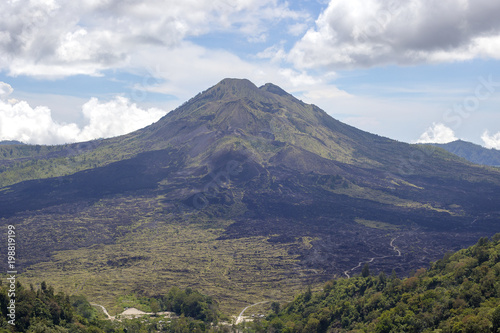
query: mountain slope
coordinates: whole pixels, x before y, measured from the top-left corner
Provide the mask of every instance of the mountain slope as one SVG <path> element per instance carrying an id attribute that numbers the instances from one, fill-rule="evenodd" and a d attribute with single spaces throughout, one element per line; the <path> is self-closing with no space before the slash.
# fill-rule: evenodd
<path id="1" fill-rule="evenodd" d="M 285 299 L 304 284 L 323 280 L 335 275 L 356 273 L 360 262 L 370 261 L 374 270 L 406 272 L 436 259 L 445 252 L 472 244 L 477 238 L 498 232 L 500 197 L 500 170 L 472 165 L 439 148 L 401 143 L 362 131 L 337 121 L 315 106 L 306 104 L 272 84 L 257 87 L 248 80 L 227 79 L 193 98 L 152 125 L 122 137 L 57 147 L 11 146 L 0 147 L 0 217 L 3 224 L 16 224 L 22 253 L 19 262 L 29 281 L 35 281 L 42 272 L 68 292 L 82 291 L 91 297 L 108 293 L 102 304 L 127 291 L 152 292 L 167 289 L 173 284 L 194 285 L 206 293 L 219 296 L 227 306 L 264 298 Z"/>
<path id="2" fill-rule="evenodd" d="M 487 149 L 479 145 L 464 141 L 460 140 L 456 140 L 456 141 L 445 144 L 431 144 L 444 149 L 449 152 L 466 159 L 469 161 L 477 164 L 495 166 L 500 167 L 500 151 L 493 149 Z"/>

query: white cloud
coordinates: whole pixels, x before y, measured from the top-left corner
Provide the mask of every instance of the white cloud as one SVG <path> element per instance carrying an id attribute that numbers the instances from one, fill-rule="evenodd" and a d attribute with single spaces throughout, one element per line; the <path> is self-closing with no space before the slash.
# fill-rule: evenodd
<path id="1" fill-rule="evenodd" d="M 111 137 L 128 133 L 146 126 L 156 121 L 166 113 L 156 108 L 141 109 L 124 97 L 115 97 L 112 101 L 101 103 L 94 97 L 82 106 L 82 112 L 87 124 L 82 129 L 74 123 L 64 124 L 54 120 L 50 109 L 44 106 L 31 107 L 26 101 L 16 101 L 12 103 L 0 101 L 0 140 L 18 140 L 26 143 L 37 144 L 57 144 L 81 141 L 86 141 L 98 138 Z"/>
<path id="2" fill-rule="evenodd" d="M 307 15 L 289 9 L 287 2 L 276 0 L 269 1 L 263 0 L 190 0 L 186 1 L 164 0 L 124 1 L 116 0 L 98 1 L 92 0 L 72 1 L 54 0 L 25 2 L 4 1 L 0 2 L 0 11 L 2 15 L 0 22 L 0 70 L 5 70 L 11 75 L 24 75 L 44 77 L 61 77 L 78 74 L 100 75 L 104 69 L 126 68 L 139 49 L 155 45 L 167 50 L 175 48 L 188 37 L 223 31 L 241 34 L 245 39 L 259 42 L 267 39 L 270 23 L 285 20 L 293 22 L 307 18 Z"/>
<path id="3" fill-rule="evenodd" d="M 500 59 L 500 22 L 497 18 L 500 8 L 500 2 L 488 0 L 454 0 L 432 1 L 424 0 L 404 1 L 382 0 L 331 0 L 328 7 L 317 19 L 315 28 L 309 30 L 290 52 L 288 59 L 301 68 L 311 68 L 321 66 L 346 67 L 360 67 L 390 64 L 414 64 L 418 63 L 459 61 L 482 57 Z"/>
<path id="4" fill-rule="evenodd" d="M 429 127 L 427 131 L 422 134 L 417 142 L 418 143 L 447 143 L 458 140 L 455 136 L 454 131 L 450 128 L 440 123 L 433 123 L 432 127 Z"/>
<path id="5" fill-rule="evenodd" d="M 345 91 L 333 86 L 326 86 L 324 87 L 319 87 L 315 89 L 311 89 L 311 90 L 304 93 L 303 96 L 309 100 L 332 100 L 338 98 L 350 98 L 355 97 Z"/>
<path id="6" fill-rule="evenodd" d="M 284 49 L 283 43 L 278 44 L 280 45 L 273 45 L 258 53 L 257 53 L 256 57 L 259 59 L 268 59 L 272 62 L 275 63 L 279 63 L 284 61 L 287 57 L 286 51 Z"/>
<path id="7" fill-rule="evenodd" d="M 499 150 L 500 150 L 500 132 L 490 136 L 489 132 L 487 131 L 485 131 L 481 137 L 484 143 L 486 148 L 493 148 Z"/>
<path id="8" fill-rule="evenodd" d="M 118 97 L 106 103 L 100 103 L 95 97 L 81 107 L 84 117 L 90 122 L 81 131 L 77 137 L 77 141 L 87 141 L 95 138 L 115 136 L 128 133 L 147 126 L 156 121 L 166 114 L 166 112 L 156 108 L 152 108 L 145 110 L 140 108 L 135 104 L 131 103 L 127 98 L 121 97 Z"/>
<path id="9" fill-rule="evenodd" d="M 305 92 L 324 91 L 329 90 L 331 97 L 339 95 L 339 91 L 334 85 L 329 83 L 335 75 L 331 72 L 321 75 L 313 76 L 304 71 L 298 71 L 291 68 L 283 68 L 272 62 L 250 62 L 242 59 L 229 52 L 222 50 L 209 50 L 189 42 L 182 42 L 177 48 L 163 51 L 164 58 L 157 60 L 156 55 L 161 50 L 154 47 L 146 48 L 140 51 L 132 64 L 138 67 L 144 63 L 155 63 L 155 67 L 149 69 L 149 75 L 159 80 L 151 80 L 152 85 L 146 85 L 139 88 L 149 91 L 177 96 L 181 102 L 191 98 L 197 92 L 201 92 L 224 78 L 230 77 L 250 79 L 256 86 L 271 82 L 281 87 L 290 93 L 299 95 Z M 196 73 L 196 80 L 190 75 L 185 73 Z M 308 101 L 314 103 L 314 98 Z"/>
<path id="10" fill-rule="evenodd" d="M 23 101 L 12 104 L 0 101 L 0 140 L 18 140 L 27 143 L 62 143 L 69 138 L 66 136 L 70 133 L 78 133 L 78 128 L 74 125 L 63 125 L 55 123 L 52 119 L 50 110 L 46 107 L 41 106 L 33 108 Z"/>

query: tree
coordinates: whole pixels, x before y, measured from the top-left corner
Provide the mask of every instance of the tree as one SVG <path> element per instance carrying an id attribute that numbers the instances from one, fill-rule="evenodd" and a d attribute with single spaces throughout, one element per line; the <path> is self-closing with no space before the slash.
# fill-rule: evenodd
<path id="1" fill-rule="evenodd" d="M 308 302 L 311 299 L 312 295 L 311 286 L 309 285 L 307 290 L 304 295 L 304 302 Z"/>
<path id="2" fill-rule="evenodd" d="M 378 284 L 382 287 L 384 287 L 386 284 L 387 279 L 386 275 L 383 271 L 379 273 L 378 280 Z"/>
<path id="3" fill-rule="evenodd" d="M 160 310 L 160 306 L 157 300 L 155 299 L 153 299 L 150 303 L 150 307 L 152 312 L 156 315 L 159 311 Z"/>
<path id="4" fill-rule="evenodd" d="M 361 275 L 366 278 L 366 277 L 370 276 L 369 266 L 367 262 L 363 267 L 362 270 Z"/>
<path id="5" fill-rule="evenodd" d="M 319 320 L 313 317 L 309 317 L 308 320 L 308 321 L 304 329 L 305 332 L 317 332 L 320 324 Z"/>
<path id="6" fill-rule="evenodd" d="M 271 304 L 271 308 L 274 313 L 278 314 L 280 309 L 280 304 L 277 302 L 272 302 Z"/>
<path id="7" fill-rule="evenodd" d="M 378 333 L 390 333 L 393 326 L 392 320 L 389 311 L 384 311 L 380 317 L 378 319 L 375 327 L 375 331 Z"/>
<path id="8" fill-rule="evenodd" d="M 498 331 L 500 328 L 500 306 L 497 306 L 495 310 L 493 311 L 491 320 L 492 322 L 493 327 L 492 328 L 492 332 L 498 332 Z"/>

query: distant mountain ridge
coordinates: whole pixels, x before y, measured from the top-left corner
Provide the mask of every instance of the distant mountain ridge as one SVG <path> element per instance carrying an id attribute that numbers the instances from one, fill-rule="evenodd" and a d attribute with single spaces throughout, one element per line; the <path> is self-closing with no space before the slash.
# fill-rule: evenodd
<path id="1" fill-rule="evenodd" d="M 473 143 L 460 140 L 457 140 L 449 143 L 443 144 L 432 143 L 432 145 L 442 148 L 450 152 L 471 162 L 478 164 L 500 167 L 500 151 L 495 149 L 488 149 L 481 146 Z"/>
<path id="2" fill-rule="evenodd" d="M 105 298 L 98 303 L 107 306 L 128 291 L 152 293 L 168 290 L 173 284 L 180 287 L 195 286 L 208 295 L 217 295 L 227 308 L 264 300 L 287 299 L 305 284 L 319 282 L 337 275 L 356 274 L 362 263 L 369 262 L 373 271 L 406 273 L 439 258 L 443 253 L 473 244 L 478 238 L 498 232 L 500 217 L 500 171 L 473 165 L 450 153 L 432 146 L 411 145 L 368 133 L 338 121 L 316 106 L 303 102 L 271 83 L 258 87 L 246 79 L 225 79 L 191 99 L 150 126 L 120 137 L 62 146 L 0 146 L 0 221 L 4 224 L 14 224 L 19 233 L 18 241 L 23 254 L 19 261 L 19 270 L 25 271 L 28 282 L 35 283 L 41 277 L 69 292 L 78 291 L 90 297 Z"/>
<path id="3" fill-rule="evenodd" d="M 19 141 L 11 140 L 2 140 L 4 141 L 0 141 L 0 145 L 23 145 L 25 144 Z"/>

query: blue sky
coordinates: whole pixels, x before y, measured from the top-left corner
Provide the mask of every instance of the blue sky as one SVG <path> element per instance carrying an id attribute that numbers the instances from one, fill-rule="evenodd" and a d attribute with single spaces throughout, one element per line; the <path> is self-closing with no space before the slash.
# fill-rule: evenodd
<path id="1" fill-rule="evenodd" d="M 306 102 L 318 105 L 335 118 L 364 130 L 406 142 L 447 142 L 457 139 L 468 140 L 490 148 L 500 149 L 500 27 L 500 3 L 489 0 L 417 0 L 409 2 L 389 0 L 275 1 L 253 0 L 195 0 L 181 2 L 170 0 L 121 1 L 117 0 L 84 0 L 73 3 L 59 0 L 7 1 L 0 3 L 0 140 L 18 140 L 29 143 L 56 144 L 119 135 L 148 125 L 193 96 L 227 77 L 248 78 L 257 85 L 273 82 Z"/>

